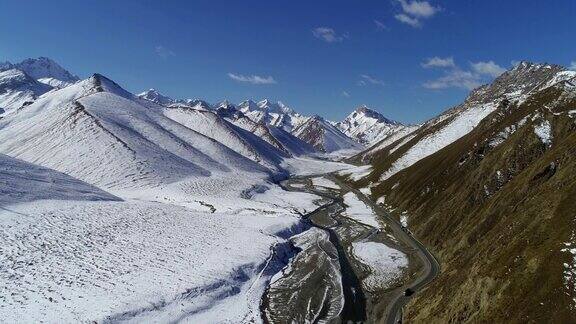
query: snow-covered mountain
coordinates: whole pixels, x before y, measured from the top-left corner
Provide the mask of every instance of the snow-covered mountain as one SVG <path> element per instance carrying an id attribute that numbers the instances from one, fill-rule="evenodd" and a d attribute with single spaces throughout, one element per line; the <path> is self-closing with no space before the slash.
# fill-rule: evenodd
<path id="1" fill-rule="evenodd" d="M 165 96 L 160 93 L 155 89 L 152 88 L 137 95 L 140 98 L 151 101 L 160 105 L 168 106 L 173 104 L 177 101 L 167 96 Z"/>
<path id="2" fill-rule="evenodd" d="M 49 85 L 53 87 L 62 88 L 79 81 L 79 78 L 66 70 L 50 58 L 44 57 L 40 57 L 35 59 L 32 58 L 26 59 L 19 63 L 14 64 L 14 68 L 19 69 L 38 81 Z"/>
<path id="3" fill-rule="evenodd" d="M 277 149 L 286 154 L 297 156 L 314 153 L 315 149 L 308 144 L 282 129 L 263 122 L 264 121 L 257 122 L 249 118 L 235 105 L 225 100 L 213 106 L 202 100 L 197 99 L 193 100 L 175 100 L 158 92 L 155 88 L 141 93 L 137 97 L 174 109 L 169 111 L 171 115 L 180 114 L 180 116 L 173 119 L 187 123 L 193 128 L 206 135 L 213 138 L 210 134 L 216 133 L 219 131 L 210 129 L 207 125 L 226 122 L 235 126 L 239 129 L 233 127 L 223 133 L 235 132 L 242 137 L 251 137 L 245 131 L 254 134 L 260 139 L 272 146 L 272 150 Z M 262 161 L 259 157 L 251 156 L 256 161 Z M 239 147 L 231 146 L 236 151 Z M 190 114 L 195 114 L 196 116 L 191 118 Z M 256 102 L 251 101 L 256 107 Z M 210 121 L 204 119 L 209 117 Z M 247 140 L 242 138 L 241 142 Z M 204 111 L 201 114 L 198 110 Z"/>
<path id="4" fill-rule="evenodd" d="M 409 166 L 449 145 L 470 132 L 487 116 L 503 105 L 516 104 L 521 104 L 532 94 L 574 77 L 576 72 L 567 70 L 560 66 L 547 64 L 537 64 L 526 62 L 520 62 L 517 66 L 498 77 L 491 84 L 482 86 L 472 91 L 463 103 L 445 112 L 423 124 L 415 130 L 392 142 L 384 140 L 388 145 L 377 144 L 358 155 L 355 159 L 366 161 L 377 161 L 384 168 L 376 171 L 381 173 L 380 179 L 385 180 Z"/>
<path id="5" fill-rule="evenodd" d="M 414 302 L 406 322 L 452 322 L 456 317 L 458 322 L 524 322 L 528 319 L 544 319 L 548 322 L 575 322 L 576 239 L 574 223 L 576 176 L 576 73 L 554 65 L 523 62 L 501 75 L 492 84 L 481 87 L 472 92 L 465 102 L 428 122 L 412 134 L 371 153 L 371 165 L 366 173 L 357 175 L 355 187 L 371 194 L 372 199 L 386 206 L 393 216 L 404 221 L 413 233 L 441 256 L 442 267 L 459 271 L 444 271 Z M 478 297 L 484 294 L 500 296 L 490 303 L 478 303 Z M 441 305 L 443 309 L 455 310 L 437 312 L 430 321 L 430 305 Z M 491 278 L 488 285 L 485 280 L 486 274 Z"/>
<path id="6" fill-rule="evenodd" d="M 33 163 L 63 172 L 89 183 L 108 190 L 136 190 L 141 192 L 148 188 L 160 188 L 185 179 L 200 179 L 234 172 L 267 174 L 269 170 L 226 146 L 165 116 L 165 107 L 137 98 L 107 78 L 97 74 L 87 79 L 60 90 L 47 93 L 17 113 L 0 120 L 0 152 Z"/>
<path id="7" fill-rule="evenodd" d="M 218 110 L 219 113 L 225 113 L 224 117 L 232 123 L 237 126 L 254 134 L 275 147 L 294 156 L 308 155 L 316 152 L 315 148 L 292 134 L 280 128 L 262 123 L 258 123 L 253 121 L 238 111 L 232 115 L 228 114 L 231 110 Z"/>
<path id="8" fill-rule="evenodd" d="M 170 97 L 164 95 L 155 89 L 152 88 L 137 95 L 138 97 L 167 107 L 170 106 L 184 106 L 193 107 L 197 109 L 201 109 L 208 110 L 212 109 L 211 105 L 204 101 L 199 99 L 174 99 Z"/>
<path id="9" fill-rule="evenodd" d="M 251 100 L 247 100 L 239 104 L 238 108 L 245 116 L 258 123 L 265 123 L 282 129 L 289 132 L 293 131 L 297 127 L 304 123 L 308 118 L 297 113 L 292 109 L 280 102 L 273 102 L 268 99 L 264 99 L 256 103 Z"/>
<path id="10" fill-rule="evenodd" d="M 212 111 L 181 106 L 172 106 L 164 109 L 164 114 L 171 119 L 181 124 L 186 127 L 215 140 L 223 144 L 238 153 L 274 171 L 280 171 L 280 164 L 284 158 L 289 157 L 289 153 L 283 150 L 281 146 L 277 147 L 265 141 L 260 137 L 246 130 L 235 125 Z"/>
<path id="11" fill-rule="evenodd" d="M 62 88 L 70 85 L 79 80 L 78 78 L 67 71 L 51 59 L 43 57 L 35 59 L 26 59 L 19 63 L 14 64 L 9 62 L 4 62 L 0 63 L 0 114 L 7 114 L 25 105 L 32 103 L 39 96 L 55 88 Z"/>
<path id="12" fill-rule="evenodd" d="M 308 118 L 305 122 L 294 129 L 292 133 L 297 137 L 311 145 L 319 151 L 328 153 L 342 150 L 361 149 L 362 145 L 356 142 L 352 139 L 344 134 L 337 128 L 329 122 L 319 116 L 316 115 Z"/>
<path id="13" fill-rule="evenodd" d="M 400 123 L 389 119 L 364 105 L 359 107 L 346 117 L 343 121 L 336 123 L 336 127 L 340 129 L 344 134 L 354 139 L 364 145 L 368 145 L 373 144 L 387 137 L 400 130 L 405 127 Z"/>
<path id="14" fill-rule="evenodd" d="M 305 193 L 284 191 L 272 181 L 278 175 L 285 176 L 287 171 L 334 170 L 341 168 L 342 164 L 293 157 L 312 148 L 287 132 L 273 126 L 254 122 L 241 113 L 223 116 L 203 101 L 152 102 L 153 97 L 140 98 L 99 73 L 63 88 L 47 86 L 19 69 L 7 65 L 0 75 L 0 107 L 9 102 L 15 108 L 0 118 L 0 246 L 9 248 L 1 251 L 0 286 L 8 292 L 0 314 L 6 322 L 84 322 L 115 322 L 125 320 L 171 322 L 186 321 L 203 323 L 224 320 L 232 322 L 258 322 L 260 318 L 260 300 L 272 275 L 283 266 L 275 257 L 290 245 L 287 238 L 307 228 L 300 214 L 316 210 L 318 196 Z M 10 101 L 16 92 L 20 102 Z"/>
<path id="15" fill-rule="evenodd" d="M 7 114 L 23 106 L 24 105 L 32 103 L 36 98 L 52 89 L 52 87 L 39 82 L 28 75 L 24 72 L 14 68 L 4 70 L 0 70 L 0 114 L 5 113 Z"/>

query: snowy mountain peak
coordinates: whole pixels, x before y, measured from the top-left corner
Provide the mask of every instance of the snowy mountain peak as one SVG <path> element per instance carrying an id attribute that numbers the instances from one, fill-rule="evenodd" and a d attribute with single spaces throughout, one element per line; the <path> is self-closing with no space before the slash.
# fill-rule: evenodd
<path id="1" fill-rule="evenodd" d="M 137 95 L 140 98 L 148 100 L 156 103 L 161 105 L 165 105 L 166 106 L 174 103 L 175 102 L 172 98 L 163 95 L 153 88 L 150 89 L 141 93 Z"/>
<path id="2" fill-rule="evenodd" d="M 396 121 L 391 120 L 385 117 L 381 114 L 369 108 L 365 104 L 357 108 L 342 121 L 336 124 L 336 127 L 345 134 L 362 144 L 372 144 L 390 135 L 403 128 L 402 124 Z"/>
<path id="3" fill-rule="evenodd" d="M 233 104 L 231 103 L 227 100 L 223 100 L 223 101 L 217 104 L 216 107 L 218 109 L 235 110 L 237 110 L 237 107 Z"/>
<path id="4" fill-rule="evenodd" d="M 239 107 L 241 111 L 245 112 L 259 110 L 259 107 L 257 103 L 250 99 L 249 99 L 242 102 L 238 105 L 238 109 Z"/>
<path id="5" fill-rule="evenodd" d="M 268 99 L 263 99 L 257 103 L 257 106 L 261 109 L 265 111 L 273 113 L 294 114 L 295 112 L 290 108 L 281 102 L 280 101 L 274 102 Z"/>
<path id="6" fill-rule="evenodd" d="M 152 88 L 137 95 L 137 97 L 150 101 L 163 106 L 167 106 L 190 107 L 198 109 L 207 110 L 211 110 L 212 108 L 210 104 L 203 100 L 199 99 L 174 99 L 170 97 L 164 95 L 155 89 Z"/>
<path id="7" fill-rule="evenodd" d="M 293 134 L 297 137 L 311 145 L 318 150 L 324 152 L 332 152 L 341 150 L 360 149 L 362 146 L 349 137 L 344 134 L 337 128 L 323 118 L 317 115 L 314 115 L 310 117 L 303 123 L 294 129 Z"/>
<path id="8" fill-rule="evenodd" d="M 350 114 L 347 118 L 354 119 L 354 118 L 358 119 L 359 118 L 371 118 L 377 120 L 377 121 L 386 123 L 391 124 L 400 124 L 399 122 L 389 119 L 384 116 L 380 113 L 376 111 L 371 109 L 367 106 L 365 105 L 361 105 L 361 106 L 355 109 L 355 111 Z"/>
<path id="9" fill-rule="evenodd" d="M 193 107 L 197 109 L 211 110 L 212 108 L 212 106 L 207 102 L 201 99 L 187 99 L 183 102 L 189 106 Z"/>
<path id="10" fill-rule="evenodd" d="M 553 64 L 543 63 L 538 63 L 526 61 L 520 61 L 519 63 L 515 65 L 513 69 L 510 71 L 524 71 L 529 70 L 548 69 L 564 69 L 562 66 Z"/>
<path id="11" fill-rule="evenodd" d="M 122 87 L 112 80 L 99 73 L 95 73 L 89 78 L 87 80 L 81 81 L 83 85 L 87 85 L 89 89 L 93 89 L 97 92 L 107 92 L 112 93 L 125 98 L 130 99 L 134 98 L 134 95 L 122 88 Z"/>
<path id="12" fill-rule="evenodd" d="M 13 66 L 23 71 L 38 81 L 57 87 L 64 87 L 80 80 L 77 76 L 73 75 L 51 59 L 46 57 L 40 57 L 35 59 L 31 58 L 26 59 L 19 63 Z"/>
<path id="13" fill-rule="evenodd" d="M 271 125 L 282 129 L 285 131 L 290 132 L 295 128 L 305 122 L 307 117 L 302 116 L 281 102 L 280 101 L 274 102 L 268 99 L 264 99 L 256 103 L 251 100 L 247 100 L 241 103 L 238 107 L 244 115 L 254 122 Z"/>
<path id="14" fill-rule="evenodd" d="M 12 69 L 0 70 L 0 109 L 2 114 L 15 110 L 26 104 L 33 102 L 36 98 L 53 89 L 48 85 L 41 83 L 34 79 L 24 72 L 13 67 Z"/>

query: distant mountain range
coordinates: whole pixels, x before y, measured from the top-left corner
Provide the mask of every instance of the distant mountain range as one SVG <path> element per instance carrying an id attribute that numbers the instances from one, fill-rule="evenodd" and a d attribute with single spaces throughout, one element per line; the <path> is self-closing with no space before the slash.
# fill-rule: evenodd
<path id="1" fill-rule="evenodd" d="M 186 107 L 213 111 L 219 116 L 250 132 L 256 132 L 264 136 L 268 143 L 286 152 L 331 152 L 346 149 L 358 149 L 390 136 L 406 127 L 399 123 L 388 119 L 365 106 L 359 108 L 344 120 L 334 125 L 317 116 L 308 117 L 300 114 L 280 101 L 275 102 L 268 99 L 259 101 L 247 100 L 235 105 L 225 100 L 217 104 L 211 104 L 200 99 L 174 99 L 164 95 L 152 88 L 136 96 L 166 107 Z M 15 64 L 8 62 L 0 63 L 0 114 L 8 115 L 18 109 L 33 102 L 42 95 L 53 90 L 67 87 L 80 81 L 78 77 L 69 72 L 49 58 L 42 57 L 35 59 L 28 59 Z M 272 140 L 273 134 L 286 139 L 294 135 L 309 144 L 301 149 L 280 147 L 277 141 Z M 273 127 L 274 131 L 263 131 L 263 127 Z"/>
<path id="2" fill-rule="evenodd" d="M 354 149 L 359 150 L 407 128 L 400 123 L 389 119 L 379 113 L 364 106 L 358 108 L 342 121 L 337 123 L 332 123 L 319 116 L 305 116 L 298 113 L 280 101 L 276 102 L 266 99 L 259 101 L 247 100 L 236 105 L 226 100 L 214 105 L 198 99 L 173 99 L 161 94 L 154 88 L 137 95 L 141 98 L 166 106 L 182 105 L 216 111 L 221 116 L 233 120 L 246 118 L 258 124 L 268 125 L 292 134 L 304 141 L 320 152 L 330 152 Z"/>

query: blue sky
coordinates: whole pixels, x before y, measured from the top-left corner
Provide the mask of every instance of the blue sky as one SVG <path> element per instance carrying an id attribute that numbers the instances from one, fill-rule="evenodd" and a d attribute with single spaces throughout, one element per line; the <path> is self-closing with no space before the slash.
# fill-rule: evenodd
<path id="1" fill-rule="evenodd" d="M 247 98 L 259 99 L 266 97 L 282 101 L 304 114 L 319 114 L 334 120 L 341 119 L 359 104 L 366 104 L 391 118 L 408 123 L 421 122 L 462 101 L 471 87 L 488 81 L 503 70 L 510 68 L 513 61 L 525 60 L 555 63 L 567 66 L 576 61 L 576 1 L 434 1 L 387 0 L 375 1 L 116 1 L 28 1 L 4 1 L 0 1 L 0 60 L 18 61 L 27 57 L 49 56 L 80 77 L 87 77 L 96 71 L 108 76 L 132 92 L 139 92 L 152 87 L 169 96 L 179 98 L 201 98 L 214 102 L 227 98 L 235 103 Z"/>

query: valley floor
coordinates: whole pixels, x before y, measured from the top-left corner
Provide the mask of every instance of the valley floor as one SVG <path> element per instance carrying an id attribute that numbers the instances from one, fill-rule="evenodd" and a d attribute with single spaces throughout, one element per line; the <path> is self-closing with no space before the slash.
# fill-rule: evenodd
<path id="1" fill-rule="evenodd" d="M 291 238 L 291 244 L 300 250 L 287 266 L 273 277 L 263 299 L 262 310 L 265 321 L 273 323 L 298 322 L 377 322 L 396 323 L 401 317 L 401 310 L 410 297 L 405 295 L 405 290 L 409 288 L 415 292 L 421 289 L 437 275 L 439 269 L 435 259 L 407 230 L 361 192 L 353 189 L 332 175 L 296 177 L 283 182 L 283 186 L 290 191 L 308 192 L 325 198 L 322 207 L 304 216 L 309 229 Z"/>

